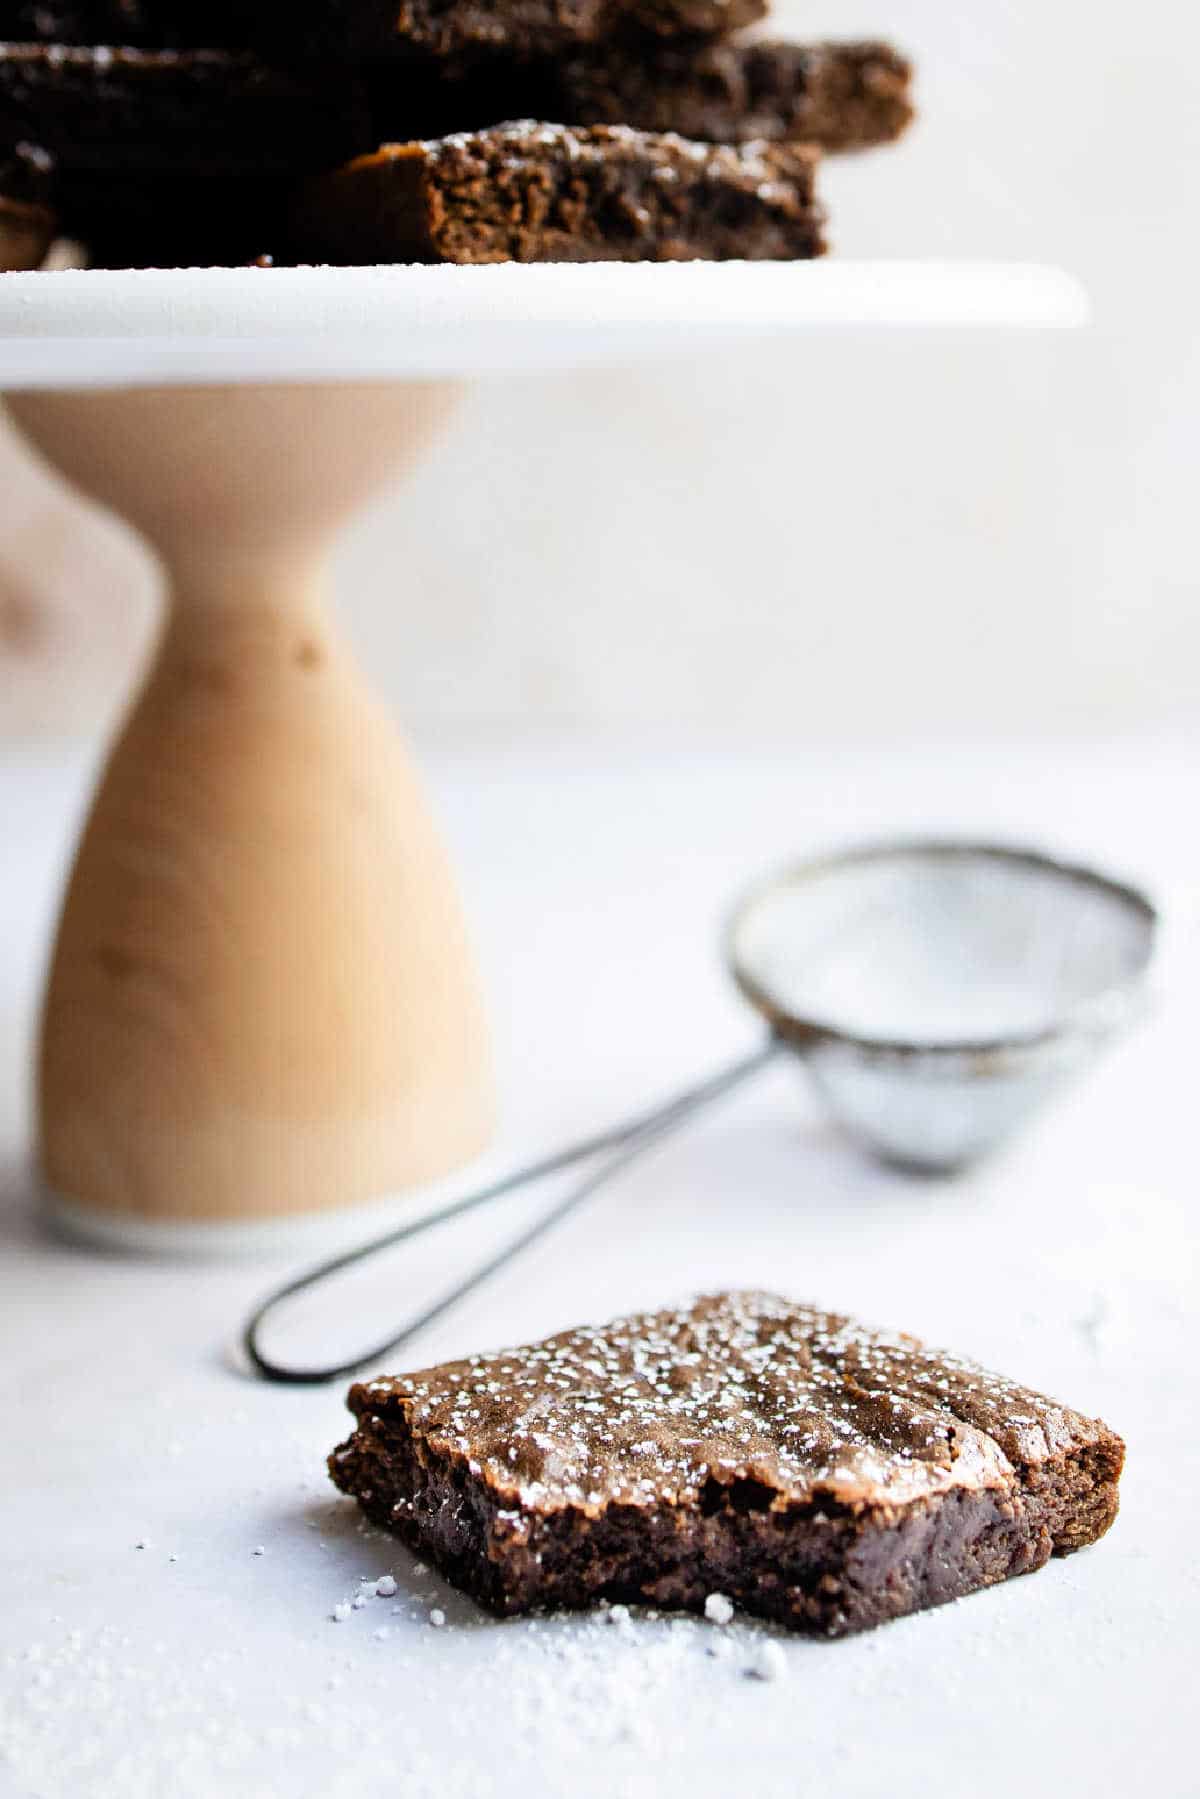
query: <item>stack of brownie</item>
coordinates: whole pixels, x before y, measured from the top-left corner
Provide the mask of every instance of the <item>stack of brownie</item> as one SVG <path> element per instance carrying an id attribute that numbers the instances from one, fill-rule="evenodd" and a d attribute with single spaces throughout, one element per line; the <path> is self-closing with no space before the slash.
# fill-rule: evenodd
<path id="1" fill-rule="evenodd" d="M 95 266 L 175 266 L 187 264 L 793 259 L 821 254 L 823 214 L 813 191 L 819 155 L 891 142 L 911 118 L 908 63 L 885 43 L 800 45 L 740 34 L 764 15 L 767 0 L 0 0 L 0 268 L 36 268 L 57 233 L 78 240 Z"/>

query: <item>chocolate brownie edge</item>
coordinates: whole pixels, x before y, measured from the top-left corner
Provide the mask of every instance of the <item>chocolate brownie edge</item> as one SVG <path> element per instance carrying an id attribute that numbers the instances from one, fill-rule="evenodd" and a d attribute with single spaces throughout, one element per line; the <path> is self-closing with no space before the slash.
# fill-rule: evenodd
<path id="1" fill-rule="evenodd" d="M 1102 1426 L 1102 1435 L 1095 1441 L 1075 1446 L 1037 1470 L 1021 1469 L 1020 1473 L 1024 1503 L 1042 1521 L 1051 1538 L 1055 1555 L 1062 1557 L 1089 1546 L 1104 1536 L 1114 1523 L 1119 1511 L 1119 1484 L 1126 1448 L 1120 1436 Z"/>
<path id="2" fill-rule="evenodd" d="M 796 260 L 822 254 L 824 213 L 813 196 L 818 153 L 809 146 L 760 143 L 724 147 L 614 126 L 575 128 L 524 120 L 436 139 L 386 146 L 304 186 L 293 210 L 292 232 L 296 256 L 347 265 L 439 260 L 454 263 L 710 260 Z"/>
<path id="3" fill-rule="evenodd" d="M 430 1559 L 449 1580 L 498 1616 L 514 1616 L 539 1608 L 580 1609 L 601 1601 L 650 1604 L 702 1613 L 707 1595 L 720 1591 L 745 1611 L 803 1634 L 840 1638 L 955 1599 L 1045 1565 L 1055 1546 L 1045 1518 L 1022 1504 L 1018 1487 L 962 1489 L 900 1505 L 845 1505 L 825 1496 L 799 1504 L 748 1504 L 745 1481 L 714 1482 L 697 1504 L 609 1505 L 595 1515 L 575 1506 L 544 1514 L 487 1489 L 471 1472 L 469 1459 L 419 1441 L 404 1420 L 368 1421 L 328 1459 L 331 1478 L 378 1524 Z"/>
<path id="4" fill-rule="evenodd" d="M 913 117 L 910 62 L 889 44 L 872 41 L 806 44 L 766 40 L 679 43 L 668 39 L 649 49 L 625 40 L 584 49 L 542 72 L 543 92 L 535 109 L 540 115 L 580 124 L 624 123 L 647 131 L 671 131 L 700 140 L 732 144 L 760 139 L 809 142 L 830 153 L 864 149 L 892 142 L 904 132 Z"/>

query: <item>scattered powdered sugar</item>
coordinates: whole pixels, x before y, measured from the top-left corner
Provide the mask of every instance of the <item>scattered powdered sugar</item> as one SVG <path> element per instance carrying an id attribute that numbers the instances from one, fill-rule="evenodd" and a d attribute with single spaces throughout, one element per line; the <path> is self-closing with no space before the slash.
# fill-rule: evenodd
<path id="1" fill-rule="evenodd" d="M 785 1647 L 756 1625 L 717 1634 L 691 1615 L 656 1621 L 646 1612 L 635 1614 L 625 1607 L 619 1630 L 609 1629 L 616 1606 L 581 1618 L 548 1620 L 549 1630 L 533 1641 L 515 1624 L 501 1631 L 495 1673 L 512 1669 L 510 1692 L 523 1725 L 556 1715 L 565 1736 L 568 1731 L 581 1747 L 652 1743 L 660 1758 L 669 1755 L 673 1729 L 686 1733 L 687 1725 L 676 1712 L 678 1696 L 686 1692 L 703 1707 L 705 1670 L 723 1683 L 733 1679 L 734 1691 L 750 1672 L 762 1680 L 779 1680 L 788 1670 Z"/>
<path id="2" fill-rule="evenodd" d="M 776 1681 L 784 1677 L 787 1671 L 787 1658 L 779 1642 L 768 1639 L 757 1645 L 747 1672 L 754 1678 L 768 1682 Z"/>
<path id="3" fill-rule="evenodd" d="M 287 1683 L 266 1682 L 270 1708 L 264 1709 L 261 1649 L 238 1640 L 188 1656 L 177 1638 L 168 1644 L 133 1635 L 120 1623 L 84 1631 L 65 1618 L 54 1633 L 2 1659 L 6 1719 L 0 1742 L 0 1792 L 35 1793 L 43 1799 L 210 1799 L 213 1792 L 264 1795 L 321 1793 L 323 1799 L 361 1799 L 364 1793 L 403 1791 L 406 1799 L 499 1799 L 543 1766 L 575 1766 L 600 1753 L 666 1756 L 682 1752 L 707 1710 L 727 1714 L 748 1674 L 777 1681 L 788 1665 L 784 1646 L 755 1623 L 717 1632 L 697 1618 L 614 1605 L 587 1614 L 493 1621 L 450 1601 L 423 1614 L 441 1636 L 436 1649 L 420 1637 L 421 1611 L 413 1585 L 399 1581 L 410 1608 L 404 1621 L 355 1632 L 351 1603 L 340 1601 L 331 1614 L 349 1633 L 307 1635 L 301 1614 L 288 1621 Z M 505 1777 L 497 1786 L 478 1750 L 480 1707 L 501 1721 Z M 470 1682 L 471 1706 L 453 1705 L 464 1681 Z M 620 1760 L 614 1764 L 613 1792 L 626 1792 Z M 470 1628 L 454 1630 L 453 1619 L 469 1616 Z"/>
<path id="4" fill-rule="evenodd" d="M 395 1579 L 392 1575 L 388 1574 L 379 1578 L 375 1584 L 375 1590 L 378 1597 L 389 1598 L 395 1595 L 397 1591 L 397 1584 Z"/>

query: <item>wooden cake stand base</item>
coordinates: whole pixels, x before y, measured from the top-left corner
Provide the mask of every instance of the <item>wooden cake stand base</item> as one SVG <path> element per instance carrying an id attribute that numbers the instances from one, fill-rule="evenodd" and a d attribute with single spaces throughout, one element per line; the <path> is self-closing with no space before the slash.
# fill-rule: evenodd
<path id="1" fill-rule="evenodd" d="M 262 1219 L 341 1207 L 443 1174 L 482 1149 L 491 1127 L 492 1099 L 484 1019 L 454 884 L 404 747 L 335 635 L 324 604 L 322 565 L 332 533 L 379 482 L 418 457 L 454 398 L 444 383 L 250 386 L 14 394 L 10 409 L 28 436 L 74 483 L 136 526 L 165 561 L 172 592 L 161 647 L 107 766 L 80 846 L 61 918 L 42 1028 L 39 1089 L 40 1156 L 46 1182 L 78 1218 L 90 1210 L 114 1224 Z"/>

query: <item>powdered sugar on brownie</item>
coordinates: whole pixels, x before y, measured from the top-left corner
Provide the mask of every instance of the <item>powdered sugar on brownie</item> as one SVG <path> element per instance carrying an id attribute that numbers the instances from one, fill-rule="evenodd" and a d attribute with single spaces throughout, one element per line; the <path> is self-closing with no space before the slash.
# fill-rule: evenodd
<path id="1" fill-rule="evenodd" d="M 471 1457 L 489 1486 L 518 1508 L 583 1507 L 695 1498 L 709 1478 L 761 1481 L 791 1501 L 825 1493 L 841 1504 L 870 1496 L 898 1503 L 965 1485 L 1001 1487 L 1011 1480 L 1014 1462 L 1035 1462 L 1092 1426 L 1077 1414 L 955 1357 L 935 1354 L 909 1337 L 870 1330 L 848 1319 L 757 1292 L 702 1298 L 690 1306 L 564 1333 L 527 1349 L 478 1355 L 403 1379 L 381 1380 L 353 1389 L 350 1405 L 360 1416 L 399 1406 L 435 1451 Z"/>

